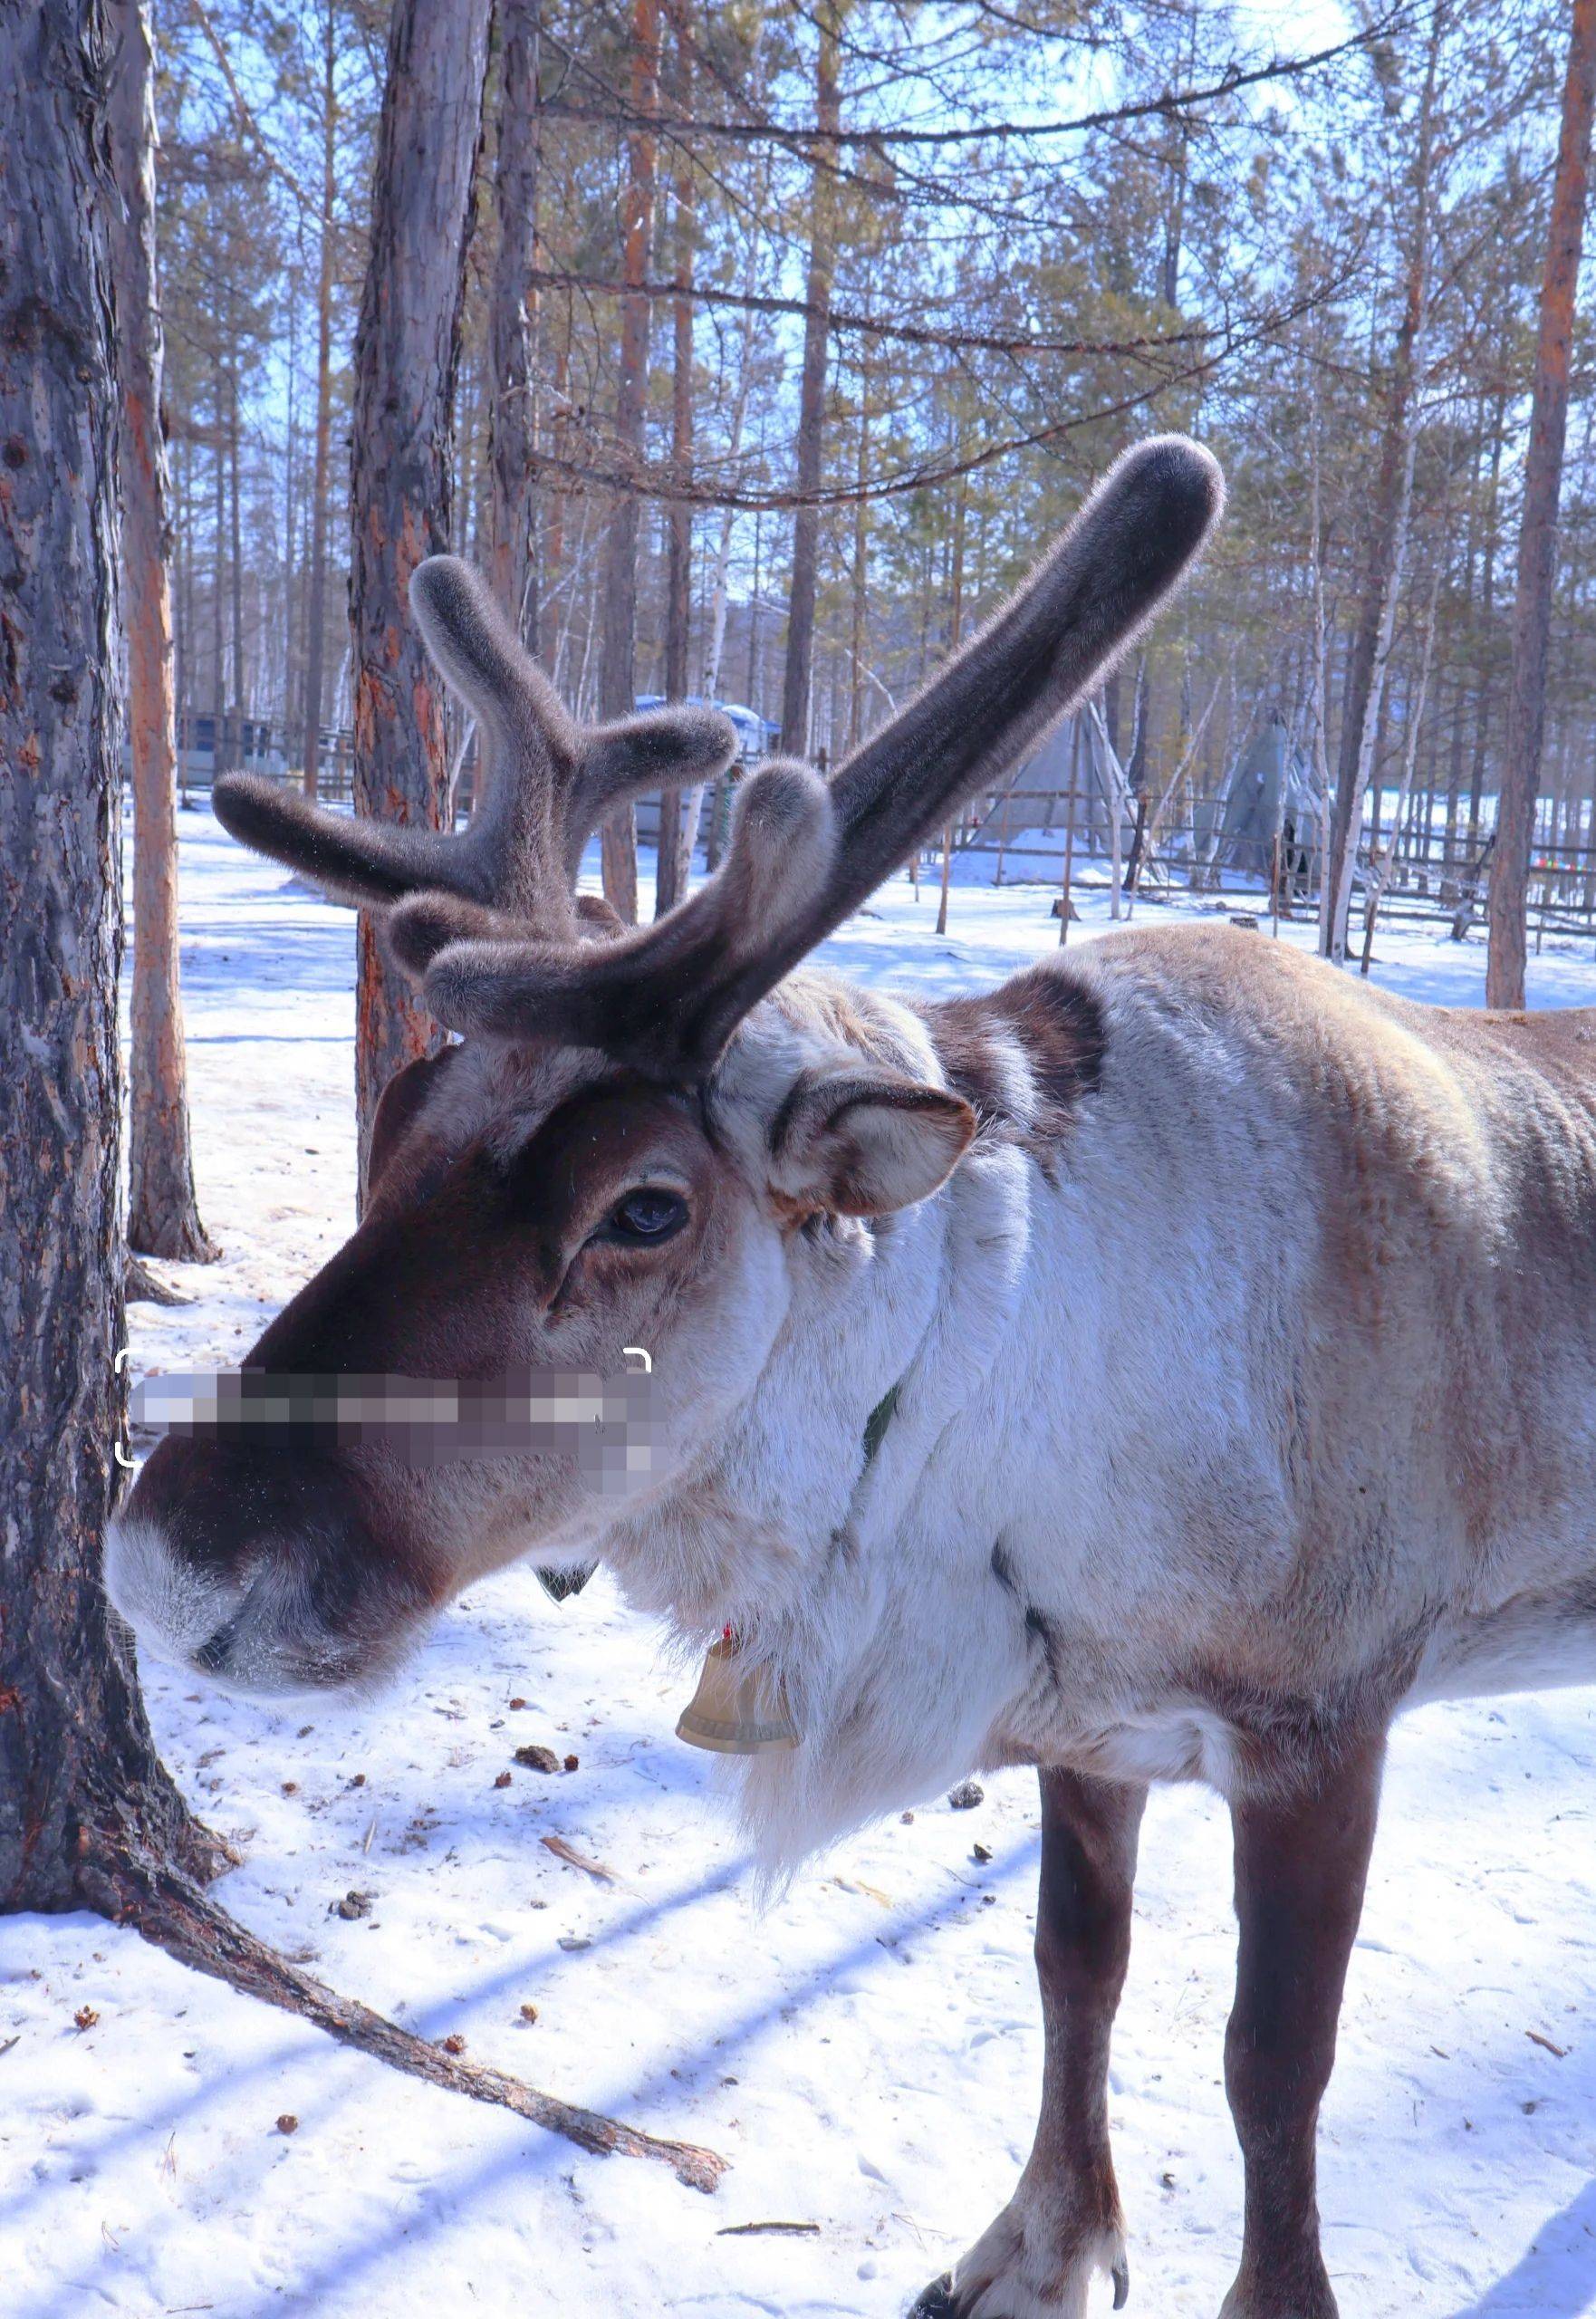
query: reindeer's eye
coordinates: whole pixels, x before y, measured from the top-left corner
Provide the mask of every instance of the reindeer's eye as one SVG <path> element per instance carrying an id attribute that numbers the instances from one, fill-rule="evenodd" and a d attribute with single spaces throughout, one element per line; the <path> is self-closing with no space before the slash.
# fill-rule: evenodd
<path id="1" fill-rule="evenodd" d="M 669 1237 L 687 1220 L 687 1202 L 673 1191 L 657 1188 L 641 1188 L 628 1194 L 617 1206 L 609 1221 L 609 1236 L 628 1241 L 655 1243 Z"/>

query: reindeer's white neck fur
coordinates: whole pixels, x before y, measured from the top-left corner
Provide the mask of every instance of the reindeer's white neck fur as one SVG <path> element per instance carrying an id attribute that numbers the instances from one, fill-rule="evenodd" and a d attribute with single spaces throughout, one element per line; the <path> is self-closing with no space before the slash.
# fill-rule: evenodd
<path id="1" fill-rule="evenodd" d="M 601 1549 L 630 1598 L 698 1646 L 731 1623 L 747 1649 L 778 1669 L 803 1737 L 796 1756 L 750 1763 L 744 1771 L 744 1808 L 771 1858 L 788 1858 L 967 1766 L 1023 1669 L 1024 1651 L 969 1633 L 973 1574 L 992 1550 L 947 1459 L 948 1424 L 982 1405 L 1015 1326 L 1031 1238 L 1033 1168 L 1014 1148 L 976 1148 L 938 1196 L 873 1225 L 842 1217 L 804 1231 L 789 1256 L 786 1302 L 749 1393 L 663 1490 L 604 1532 Z M 836 1055 L 841 1042 L 935 1083 L 943 1074 L 923 1022 L 905 1006 L 804 976 L 742 1036 L 720 1086 L 716 1122 L 754 1169 L 769 1121 L 798 1068 Z M 871 1412 L 897 1387 L 896 1410 L 878 1454 L 867 1466 L 863 1435 Z M 995 1439 L 979 1493 L 988 1497 L 1004 1457 Z"/>

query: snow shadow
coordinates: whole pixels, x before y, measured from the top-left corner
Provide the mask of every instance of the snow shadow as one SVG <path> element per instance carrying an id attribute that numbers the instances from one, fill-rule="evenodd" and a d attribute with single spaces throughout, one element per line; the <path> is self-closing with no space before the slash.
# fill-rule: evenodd
<path id="1" fill-rule="evenodd" d="M 557 2170 L 572 2162 L 572 2147 L 555 2135 L 543 2134 L 528 2147 L 502 2151 L 424 2186 L 425 2205 L 394 2217 L 389 2231 L 349 2241 L 331 2252 L 296 2285 L 284 2287 L 280 2312 L 313 2319 L 334 2290 L 346 2294 L 351 2283 L 397 2254 L 409 2255 L 427 2237 L 458 2225 L 463 2203 L 482 2199 L 500 2185 Z M 767 2000 L 749 2007 L 713 2040 L 713 2064 L 717 2073 L 729 2057 L 754 2045 L 773 2025 L 820 2002 L 834 1985 L 874 1959 L 872 1950 L 899 1949 L 913 1934 L 932 1932 L 960 1916 L 960 1892 L 941 1895 L 910 1914 L 895 1910 L 889 1931 L 859 1939 L 800 1980 L 773 1988 Z M 690 2139 L 714 2129 L 688 2120 L 650 2118 L 649 2112 L 662 2098 L 679 2103 L 683 2088 L 685 2053 L 665 2059 L 630 2087 L 582 2093 L 592 2106 L 656 2131 Z M 983 1889 L 993 1890 L 1022 1871 L 1034 1872 L 1041 1853 L 1038 1833 L 986 1872 Z M 710 2065 L 711 2052 L 699 2050 L 698 2069 Z M 16 2314 L 16 2319 L 50 2319 L 41 2312 Z"/>
<path id="2" fill-rule="evenodd" d="M 606 1948 L 650 1930 L 668 1916 L 721 1894 L 736 1882 L 748 1863 L 736 1859 L 716 1872 L 630 1910 L 622 1919 L 587 1936 L 587 1947 L 574 1954 L 557 1949 L 532 1961 L 522 1954 L 502 1970 L 480 1976 L 462 1990 L 405 2001 L 389 2013 L 406 2032 L 426 2041 L 451 2027 L 465 2007 L 489 2000 L 512 1986 L 524 1986 L 534 1970 L 540 1997 L 555 1984 L 563 1971 Z M 254 2083 L 320 2052 L 325 2034 L 296 2016 L 282 2014 L 286 2037 L 249 2061 L 199 2078 L 180 2098 L 124 2119 L 82 2147 L 78 2159 L 97 2168 L 132 2144 L 158 2140 L 194 2122 L 200 2112 L 216 2102 L 231 2102 Z M 47 2180 L 27 2179 L 8 2196 L 0 2196 L 0 2226 L 18 2216 L 50 2187 Z M 82 1926 L 84 1948 L 106 1936 L 106 1924 L 96 1916 L 80 1914 L 57 1920 Z M 341 1987 L 349 1979 L 331 1961 L 317 1958 L 312 1976 Z M 156 1951 L 180 1985 L 193 1969 Z M 351 2092 L 364 2057 L 349 2052 L 342 2058 L 358 2065 L 346 2071 Z M 7 2310 L 5 2319 L 20 2319 Z"/>
<path id="3" fill-rule="evenodd" d="M 895 1910 L 884 1927 L 851 1941 L 798 1981 L 783 1982 L 718 2029 L 709 2047 L 671 2049 L 633 2083 L 576 2089 L 564 2096 L 658 2132 L 713 2139 L 714 2125 L 678 2115 L 683 2096 L 707 2072 L 720 2073 L 730 2057 L 756 2045 L 773 2026 L 815 2005 L 849 1975 L 901 1950 L 908 1942 L 959 1920 L 973 1889 L 956 1879 L 956 1889 L 939 1893 L 915 1910 Z M 497 2188 L 569 2170 L 580 2155 L 562 2137 L 534 2129 L 523 2135 L 511 2114 L 497 2112 L 487 2122 L 512 2132 L 511 2144 L 415 2186 L 415 2199 L 393 2213 L 382 2231 L 352 2235 L 327 2251 L 309 2274 L 278 2290 L 274 2310 L 312 2319 L 357 2279 L 439 2231 L 458 2227 L 462 2206 L 488 2197 Z M 237 2069 L 215 2075 L 158 2115 L 129 2120 L 74 2154 L 76 2165 L 95 2165 L 135 2139 L 153 2142 L 212 2102 L 232 2102 L 242 2086 L 280 2066 L 306 2062 L 304 2037 L 320 2038 L 306 2024 L 303 2035 Z M 127 2230 L 117 2247 L 104 2249 L 92 2269 L 5 2309 L 5 2319 L 62 2319 L 59 2285 L 109 2302 L 127 2275 Z M 207 2202 L 215 2209 L 247 2207 L 254 2177 L 273 2161 L 274 2145 L 264 2137 L 254 2151 L 242 2151 L 232 2169 L 211 2175 Z M 681 1909 L 731 1881 L 745 1863 L 733 1863 L 717 1874 L 634 1910 L 608 1930 L 611 1942 L 642 1931 L 673 1908 Z M 988 1892 L 1036 1868 L 1041 1837 L 1035 1833 L 984 1872 L 981 1889 Z M 343 2083 L 323 2109 L 323 2120 L 369 2080 L 359 2054 L 329 2050 L 325 2064 Z M 192 2218 L 178 2209 L 139 2226 L 145 2243 L 191 2226 Z M 51 2183 L 34 2179 L 0 2208 L 0 2220 L 49 2193 Z M 525 1961 L 513 1976 L 496 1971 L 474 1984 L 467 2003 L 489 1995 L 511 1977 L 524 1984 Z M 416 2026 L 425 2008 L 408 2009 L 407 2026 Z M 665 2102 L 674 2115 L 652 2115 Z"/>
<path id="4" fill-rule="evenodd" d="M 1591 2180 L 1560 2211 L 1547 2219 L 1512 2270 L 1488 2286 L 1477 2299 L 1457 2308 L 1453 2319 L 1582 2319 L 1596 2305 L 1596 2179 Z"/>

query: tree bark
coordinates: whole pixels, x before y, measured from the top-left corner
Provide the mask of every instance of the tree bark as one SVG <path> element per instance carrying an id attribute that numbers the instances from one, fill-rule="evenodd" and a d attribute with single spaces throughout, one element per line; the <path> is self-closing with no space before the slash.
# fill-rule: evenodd
<path id="1" fill-rule="evenodd" d="M 812 678 L 820 519 L 817 499 L 823 473 L 825 397 L 830 313 L 835 256 L 835 204 L 831 171 L 836 149 L 829 143 L 821 148 L 814 165 L 812 195 L 811 241 L 805 296 L 807 308 L 801 381 L 795 481 L 800 502 L 795 509 L 780 745 L 784 754 L 803 758 L 808 752 Z M 840 38 L 844 0 L 820 0 L 816 78 L 816 121 L 822 131 L 840 127 Z"/>
<path id="2" fill-rule="evenodd" d="M 321 728 L 324 710 L 327 551 L 330 513 L 332 399 L 332 312 L 334 252 L 337 107 L 335 24 L 332 0 L 323 0 L 322 178 L 317 290 L 317 357 L 312 530 L 303 702 L 303 781 L 304 796 L 313 801 L 318 795 Z"/>
<path id="3" fill-rule="evenodd" d="M 442 694 L 408 609 L 408 583 L 418 563 L 449 545 L 452 503 L 452 418 L 471 186 L 480 127 L 490 0 L 399 0 L 392 15 L 373 190 L 373 236 L 357 326 L 351 484 L 351 610 L 353 659 L 356 813 L 399 823 L 439 827 L 448 783 Z M 435 1048 L 438 1032 L 382 953 L 369 915 L 360 919 L 356 1056 L 361 1188 L 363 1198 L 371 1121 L 383 1086 L 399 1068 Z"/>
<path id="4" fill-rule="evenodd" d="M 10 1615 L 0 1615 L 0 1907 L 58 1910 L 85 1904 L 84 1874 L 114 1852 L 206 1873 L 219 1857 L 159 1765 L 139 1701 L 127 1632 L 110 1617 L 99 1581 L 101 1535 L 115 1493 L 124 1392 L 113 1362 L 123 1333 L 118 1175 L 120 1088 L 116 1001 L 120 946 L 116 535 L 112 489 L 116 403 L 111 363 L 109 138 L 111 52 L 101 0 L 56 0 L 53 7 L 0 11 L 0 544 L 7 581 L 0 634 L 0 1018 L 7 1027 L 0 1090 L 0 1544 Z"/>
<path id="5" fill-rule="evenodd" d="M 149 20 L 146 0 L 114 0 L 110 17 L 113 58 L 110 111 L 112 166 L 120 200 L 110 205 L 111 249 L 116 289 L 121 422 L 119 463 L 134 832 L 134 951 L 132 966 L 129 1245 L 141 1253 L 176 1260 L 206 1261 L 216 1256 L 197 1213 L 191 1158 L 179 975 L 175 716 L 168 466 L 161 416 L 163 345 L 155 257 L 155 130 Z"/>
<path id="6" fill-rule="evenodd" d="M 1541 298 L 1534 397 L 1516 579 L 1505 762 L 1490 886 L 1486 1005 L 1518 1009 L 1524 1006 L 1526 890 L 1538 794 L 1544 726 L 1545 684 L 1559 505 L 1570 386 L 1571 347 L 1586 210 L 1593 104 L 1596 94 L 1596 0 L 1574 0 L 1545 270 Z"/>
<path id="7" fill-rule="evenodd" d="M 489 419 L 491 578 L 494 589 L 513 624 L 534 653 L 538 646 L 537 564 L 534 545 L 536 514 L 536 420 L 534 346 L 535 294 L 531 279 L 536 262 L 540 127 L 538 103 L 542 0 L 499 0 L 503 36 L 503 82 L 495 192 L 498 239 L 489 317 L 491 380 Z"/>
<path id="8" fill-rule="evenodd" d="M 673 301 L 672 472 L 680 486 L 690 482 L 693 456 L 694 332 L 692 297 L 697 218 L 697 191 L 685 145 L 679 145 L 674 191 L 677 283 L 684 293 Z M 688 693 L 692 569 L 692 507 L 685 498 L 672 502 L 668 513 L 664 690 L 668 699 L 684 700 Z M 684 895 L 690 870 L 683 842 L 682 791 L 671 787 L 661 793 L 655 916 L 664 915 Z M 692 76 L 688 0 L 681 0 L 677 15 L 677 109 L 681 119 L 691 118 Z"/>
<path id="9" fill-rule="evenodd" d="M 650 301 L 639 286 L 647 281 L 656 185 L 656 135 L 651 121 L 657 107 L 659 35 L 659 0 L 632 0 L 630 107 L 635 119 L 649 123 L 628 132 L 628 171 L 623 218 L 623 277 L 630 289 L 623 304 L 615 419 L 616 457 L 623 469 L 638 470 L 642 462 L 649 342 Z M 637 582 L 640 503 L 635 493 L 625 489 L 615 494 L 607 525 L 601 583 L 601 642 L 599 688 L 599 714 L 608 719 L 630 715 L 634 707 Z M 634 808 L 629 803 L 608 819 L 601 831 L 602 877 L 605 897 L 627 923 L 637 918 L 636 823 Z"/>

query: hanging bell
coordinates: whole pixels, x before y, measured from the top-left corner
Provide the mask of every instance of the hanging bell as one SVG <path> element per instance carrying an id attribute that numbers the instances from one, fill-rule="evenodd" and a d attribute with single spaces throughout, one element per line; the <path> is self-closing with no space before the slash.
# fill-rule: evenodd
<path id="1" fill-rule="evenodd" d="M 708 1650 L 694 1697 L 678 1719 L 676 1736 L 688 1744 L 715 1752 L 748 1756 L 795 1748 L 799 1739 L 779 1679 L 762 1662 L 749 1667 L 739 1663 L 740 1646 L 729 1629 Z"/>

